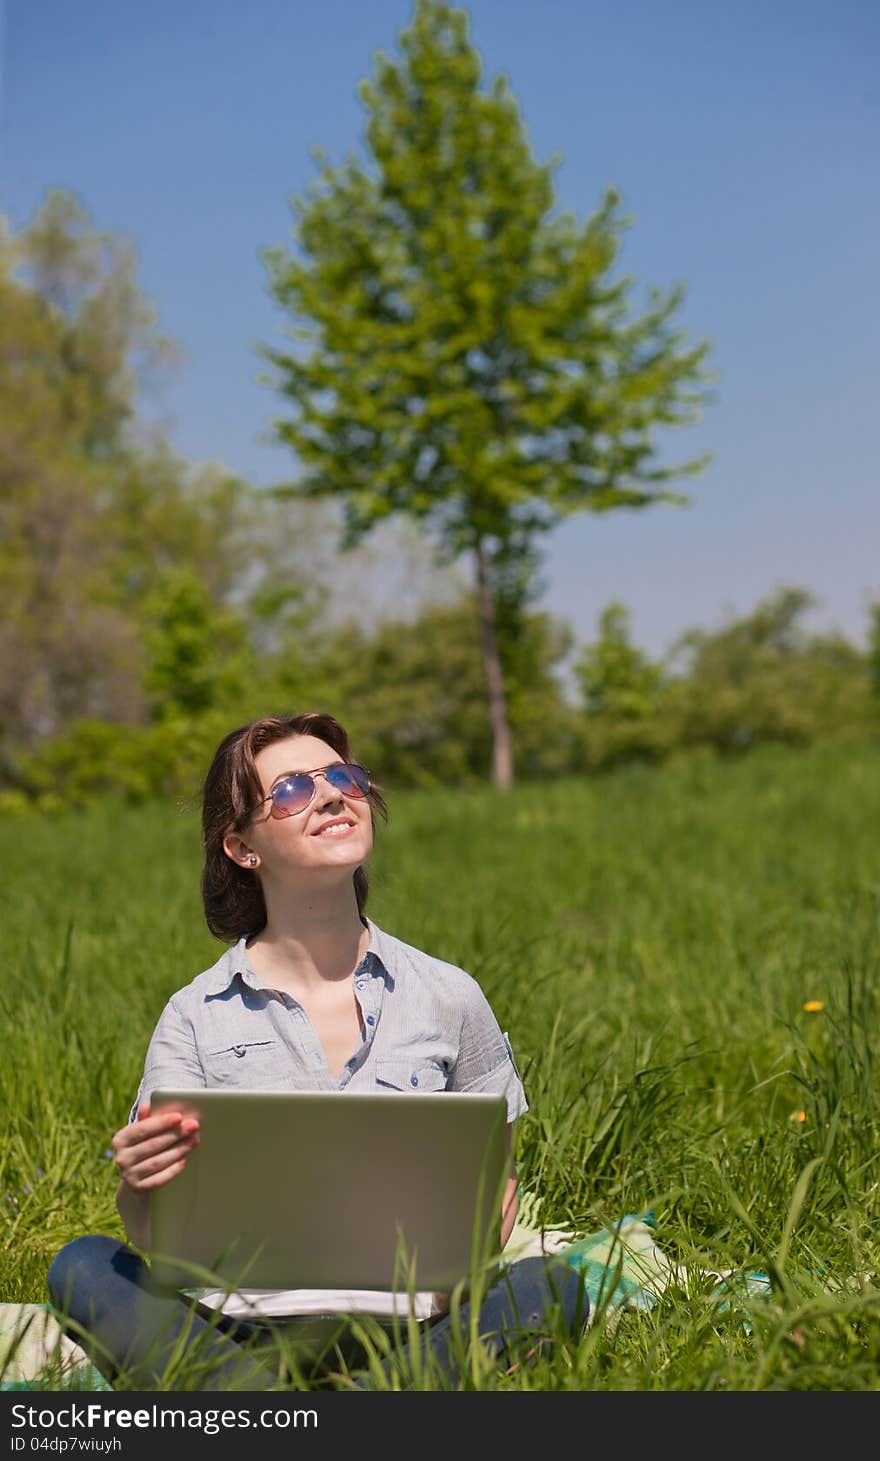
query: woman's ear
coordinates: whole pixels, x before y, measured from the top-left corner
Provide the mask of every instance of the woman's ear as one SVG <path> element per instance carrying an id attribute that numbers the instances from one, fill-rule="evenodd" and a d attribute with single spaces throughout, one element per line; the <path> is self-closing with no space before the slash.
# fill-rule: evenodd
<path id="1" fill-rule="evenodd" d="M 236 833 L 228 833 L 224 836 L 223 843 L 224 851 L 231 861 L 244 868 L 253 869 L 258 865 L 258 858 L 240 835 Z"/>

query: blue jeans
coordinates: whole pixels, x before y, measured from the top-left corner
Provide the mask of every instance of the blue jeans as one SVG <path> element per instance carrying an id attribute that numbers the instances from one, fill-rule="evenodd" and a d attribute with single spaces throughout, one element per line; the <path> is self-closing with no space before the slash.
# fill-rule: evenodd
<path id="1" fill-rule="evenodd" d="M 164 1381 L 168 1365 L 187 1352 L 187 1387 L 209 1390 L 262 1390 L 282 1388 L 277 1362 L 271 1359 L 272 1340 L 286 1328 L 284 1321 L 254 1323 L 200 1308 L 177 1290 L 161 1286 L 153 1279 L 148 1265 L 134 1250 L 108 1236 L 90 1235 L 73 1240 L 58 1253 L 48 1272 L 49 1294 L 72 1338 L 89 1352 L 97 1368 L 111 1383 L 121 1374 L 128 1389 L 168 1388 Z M 528 1258 L 512 1263 L 486 1291 L 479 1312 L 478 1333 L 499 1367 L 520 1343 L 557 1333 L 560 1320 L 566 1333 L 577 1337 L 588 1319 L 589 1301 L 578 1271 L 557 1259 Z M 458 1328 L 449 1314 L 420 1323 L 417 1339 L 421 1356 L 453 1384 L 461 1376 L 464 1353 L 461 1336 L 469 1336 L 470 1307 L 466 1301 L 460 1307 Z M 411 1343 L 380 1362 L 389 1377 L 399 1365 L 404 1377 L 419 1360 Z M 358 1377 L 359 1388 L 370 1388 L 366 1373 Z M 340 1317 L 340 1335 L 345 1333 L 347 1321 Z"/>

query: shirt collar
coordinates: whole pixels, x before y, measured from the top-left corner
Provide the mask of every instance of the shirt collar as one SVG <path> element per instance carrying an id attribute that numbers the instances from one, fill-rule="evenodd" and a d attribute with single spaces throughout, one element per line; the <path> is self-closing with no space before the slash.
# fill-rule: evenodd
<path id="1" fill-rule="evenodd" d="M 227 991 L 237 976 L 251 989 L 262 990 L 267 987 L 251 967 L 247 955 L 247 936 L 245 935 L 223 953 L 215 965 L 206 972 L 206 995 L 218 995 Z M 368 948 L 358 968 L 362 972 L 372 977 L 393 978 L 393 958 L 389 936 L 381 931 L 370 919 L 366 919 L 369 932 Z"/>

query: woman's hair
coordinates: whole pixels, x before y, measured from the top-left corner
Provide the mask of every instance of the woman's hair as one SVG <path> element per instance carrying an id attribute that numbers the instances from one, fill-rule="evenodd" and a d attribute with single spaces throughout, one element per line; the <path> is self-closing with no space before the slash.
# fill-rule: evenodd
<path id="1" fill-rule="evenodd" d="M 222 844 L 228 831 L 243 832 L 264 795 L 254 758 L 267 746 L 293 736 L 313 736 L 325 742 L 346 761 L 353 759 L 346 730 L 333 716 L 318 711 L 291 716 L 264 717 L 226 734 L 217 748 L 202 787 L 202 823 L 204 862 L 201 879 L 201 895 L 208 928 L 216 937 L 229 941 L 259 932 L 266 924 L 267 914 L 260 878 L 229 859 Z M 363 916 L 368 894 L 368 878 L 362 865 L 355 870 L 353 880 L 359 914 Z M 373 786 L 367 796 L 372 810 L 387 819 L 387 807 L 379 791 Z"/>

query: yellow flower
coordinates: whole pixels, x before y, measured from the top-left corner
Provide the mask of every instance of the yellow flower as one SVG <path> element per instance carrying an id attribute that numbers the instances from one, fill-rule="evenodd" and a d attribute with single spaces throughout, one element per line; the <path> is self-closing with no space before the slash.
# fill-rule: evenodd
<path id="1" fill-rule="evenodd" d="M 804 1012 L 812 1013 L 822 1011 L 824 1008 L 823 1001 L 812 999 L 805 1002 L 802 1007 Z"/>
<path id="2" fill-rule="evenodd" d="M 790 1120 L 800 1123 L 804 1122 L 807 1119 L 805 1110 L 797 1110 L 790 1113 Z"/>

